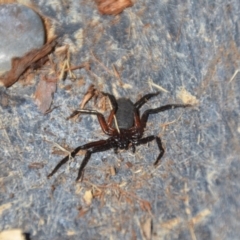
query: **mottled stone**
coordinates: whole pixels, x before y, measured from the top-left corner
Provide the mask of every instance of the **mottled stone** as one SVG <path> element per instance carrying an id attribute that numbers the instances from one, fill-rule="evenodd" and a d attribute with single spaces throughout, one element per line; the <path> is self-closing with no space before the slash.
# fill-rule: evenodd
<path id="1" fill-rule="evenodd" d="M 40 48 L 44 44 L 45 34 L 43 22 L 38 14 L 30 8 L 20 4 L 4 4 L 0 6 L 0 73 L 6 72 L 11 69 L 11 59 L 14 57 L 20 57 L 29 51 L 35 48 Z"/>

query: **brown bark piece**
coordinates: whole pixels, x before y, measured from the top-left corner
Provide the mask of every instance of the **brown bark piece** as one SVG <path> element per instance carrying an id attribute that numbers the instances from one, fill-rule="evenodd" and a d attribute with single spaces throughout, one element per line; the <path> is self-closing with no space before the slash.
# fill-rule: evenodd
<path id="1" fill-rule="evenodd" d="M 53 99 L 53 95 L 56 90 L 57 86 L 57 80 L 58 80 L 56 76 L 51 77 L 47 77 L 45 76 L 39 81 L 35 94 L 35 101 L 38 106 L 39 110 L 43 113 L 45 113 L 49 110 Z"/>
<path id="2" fill-rule="evenodd" d="M 13 85 L 28 68 L 34 64 L 38 65 L 37 62 L 40 61 L 45 58 L 48 54 L 52 52 L 57 43 L 55 38 L 54 38 L 43 46 L 42 48 L 38 49 L 34 49 L 29 52 L 24 56 L 20 58 L 13 58 L 12 61 L 12 66 L 11 70 L 7 72 L 7 73 L 0 77 L 0 81 L 5 87 L 9 87 Z"/>

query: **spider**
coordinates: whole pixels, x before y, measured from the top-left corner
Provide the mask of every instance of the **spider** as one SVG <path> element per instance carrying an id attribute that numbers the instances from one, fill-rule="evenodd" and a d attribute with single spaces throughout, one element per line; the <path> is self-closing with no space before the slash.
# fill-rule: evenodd
<path id="1" fill-rule="evenodd" d="M 47 177 L 49 178 L 55 174 L 61 166 L 67 162 L 72 157 L 73 159 L 80 150 L 87 150 L 84 158 L 80 166 L 76 180 L 79 181 L 82 177 L 84 169 L 93 153 L 106 151 L 113 148 L 115 153 L 117 153 L 119 148 L 127 150 L 131 146 L 133 154 L 136 150 L 136 146 L 150 142 L 154 140 L 156 141 L 158 148 L 160 152 L 154 164 L 154 167 L 158 165 L 164 153 L 164 149 L 160 137 L 152 135 L 145 137 L 143 135 L 149 115 L 172 109 L 189 107 L 192 105 L 186 104 L 169 104 L 157 108 L 145 110 L 143 114 L 140 117 L 140 108 L 151 98 L 158 95 L 159 92 L 147 94 L 135 103 L 126 98 L 117 99 L 112 95 L 108 93 L 102 93 L 103 95 L 108 97 L 112 105 L 112 109 L 108 118 L 107 122 L 101 113 L 95 110 L 85 109 L 75 110 L 70 117 L 76 116 L 77 114 L 82 113 L 80 114 L 96 115 L 102 130 L 109 137 L 108 139 L 91 142 L 78 147 L 71 152 L 72 153 L 61 160 Z M 116 123 L 113 121 L 115 116 Z"/>

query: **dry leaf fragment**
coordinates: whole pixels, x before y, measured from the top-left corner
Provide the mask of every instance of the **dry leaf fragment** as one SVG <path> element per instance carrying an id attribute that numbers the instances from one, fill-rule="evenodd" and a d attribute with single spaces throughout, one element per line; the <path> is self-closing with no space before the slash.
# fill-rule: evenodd
<path id="1" fill-rule="evenodd" d="M 131 0 L 96 0 L 96 4 L 97 2 L 99 12 L 102 14 L 116 15 L 120 13 L 126 8 L 131 7 L 133 4 Z"/>
<path id="2" fill-rule="evenodd" d="M 39 110 L 43 113 L 46 113 L 50 108 L 52 102 L 53 96 L 53 95 L 56 90 L 57 77 L 55 76 L 49 77 L 43 76 L 45 77 L 42 77 L 38 84 L 35 94 L 35 101 L 38 106 Z"/>
<path id="3" fill-rule="evenodd" d="M 40 59 L 45 59 L 46 56 L 53 51 L 57 43 L 55 39 L 57 38 L 54 38 L 43 46 L 42 48 L 38 49 L 34 49 L 29 52 L 24 56 L 20 58 L 13 58 L 12 61 L 12 69 L 2 76 L 1 75 L 0 81 L 5 87 L 9 87 L 13 85 L 28 68 L 32 66 L 39 66 L 39 62 L 37 62 L 42 60 Z"/>

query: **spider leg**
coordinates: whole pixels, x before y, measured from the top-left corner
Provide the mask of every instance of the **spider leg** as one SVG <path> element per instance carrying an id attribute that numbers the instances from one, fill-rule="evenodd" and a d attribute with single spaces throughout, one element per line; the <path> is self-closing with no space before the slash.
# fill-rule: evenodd
<path id="1" fill-rule="evenodd" d="M 166 105 L 153 109 L 149 109 L 145 111 L 142 115 L 141 120 L 141 124 L 143 128 L 145 128 L 148 118 L 150 114 L 155 114 L 160 112 L 169 110 L 177 108 L 183 108 L 190 107 L 193 105 L 187 104 L 168 104 L 170 105 Z"/>
<path id="2" fill-rule="evenodd" d="M 74 158 L 79 151 L 101 146 L 105 144 L 107 140 L 100 140 L 98 141 L 89 143 L 78 147 L 71 152 L 70 156 L 67 156 L 62 159 L 56 166 L 52 171 L 47 177 L 49 178 L 55 174 L 61 166 L 65 164 L 70 158 L 70 157 Z M 87 152 L 86 154 L 84 159 L 86 158 Z M 88 163 L 86 162 L 84 166 Z"/>
<path id="3" fill-rule="evenodd" d="M 108 118 L 108 119 L 107 123 L 109 127 L 111 127 L 113 119 L 114 116 L 118 108 L 118 106 L 116 98 L 112 95 L 111 94 L 102 92 L 103 95 L 108 97 L 111 103 L 112 109 Z"/>
<path id="4" fill-rule="evenodd" d="M 90 158 L 92 153 L 101 152 L 106 151 L 112 148 L 111 142 L 110 144 L 107 140 L 102 140 L 104 141 L 99 142 L 99 144 L 95 146 L 88 150 L 87 151 L 83 160 L 80 166 L 77 178 L 76 177 L 76 181 L 80 181 L 78 180 L 81 179 L 83 172 L 84 169 L 88 162 Z"/>
<path id="5" fill-rule="evenodd" d="M 162 145 L 161 139 L 159 137 L 152 135 L 147 137 L 146 137 L 139 140 L 137 142 L 135 145 L 138 145 L 145 144 L 154 140 L 156 140 L 156 142 L 160 152 L 155 162 L 154 161 L 154 166 L 157 166 L 165 151 Z"/>
<path id="6" fill-rule="evenodd" d="M 154 161 L 154 166 L 158 166 L 160 160 L 164 154 L 165 151 L 162 145 L 161 139 L 158 137 L 155 138 L 160 152 L 155 162 Z"/>
<path id="7" fill-rule="evenodd" d="M 131 145 L 132 149 L 132 152 L 135 153 L 136 152 L 136 148 L 134 144 L 132 142 L 132 147 Z"/>
<path id="8" fill-rule="evenodd" d="M 160 92 L 155 92 L 157 93 L 150 93 L 145 95 L 134 104 L 134 105 L 138 111 L 150 98 L 151 98 L 158 95 Z"/>
<path id="9" fill-rule="evenodd" d="M 139 130 L 138 131 L 139 138 L 141 136 L 142 136 L 145 125 L 142 125 L 142 122 L 139 115 L 139 109 L 151 98 L 158 95 L 161 92 L 157 92 L 155 93 L 150 93 L 145 95 L 134 104 L 135 108 L 134 115 L 134 121 L 135 125 L 133 129 L 133 131 Z"/>
<path id="10" fill-rule="evenodd" d="M 118 148 L 116 147 L 114 147 L 114 153 L 117 154 L 118 154 Z"/>
<path id="11" fill-rule="evenodd" d="M 108 97 L 112 105 L 113 109 L 113 110 L 117 110 L 118 107 L 116 98 L 112 95 L 108 93 L 102 92 L 103 95 Z"/>
<path id="12" fill-rule="evenodd" d="M 71 114 L 69 118 L 71 118 L 80 113 L 84 114 L 93 115 L 97 115 L 98 120 L 103 132 L 108 135 L 111 135 L 112 131 L 109 127 L 103 115 L 99 112 L 95 110 L 85 109 L 78 109 L 80 110 L 76 110 Z"/>

